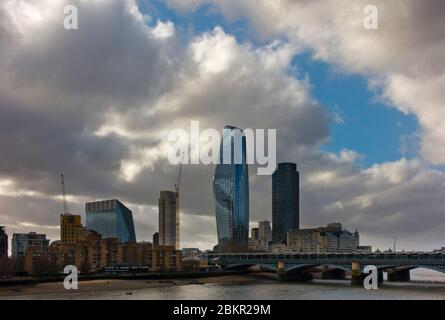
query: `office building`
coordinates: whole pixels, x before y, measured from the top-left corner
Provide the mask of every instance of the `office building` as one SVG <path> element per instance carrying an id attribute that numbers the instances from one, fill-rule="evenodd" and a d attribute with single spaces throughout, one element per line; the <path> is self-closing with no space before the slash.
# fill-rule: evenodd
<path id="1" fill-rule="evenodd" d="M 151 266 L 151 262 L 153 245 L 149 242 L 130 242 L 123 245 L 123 264 L 130 266 L 138 266 L 140 267 Z"/>
<path id="2" fill-rule="evenodd" d="M 251 239 L 254 240 L 259 240 L 259 228 L 252 228 L 251 231 Z"/>
<path id="3" fill-rule="evenodd" d="M 271 241 L 272 241 L 272 230 L 270 221 L 265 220 L 267 221 L 261 221 L 259 222 L 258 233 L 258 240 L 260 241 L 260 245 L 264 247 L 268 247 L 269 246 Z"/>
<path id="4" fill-rule="evenodd" d="M 26 234 L 14 233 L 12 240 L 12 255 L 15 257 L 24 257 L 29 249 L 32 248 L 36 251 L 43 252 L 47 251 L 49 246 L 49 239 L 46 239 L 46 234 L 38 234 L 34 232 L 31 232 Z"/>
<path id="5" fill-rule="evenodd" d="M 156 231 L 153 235 L 153 245 L 159 245 L 159 233 L 157 232 Z"/>
<path id="6" fill-rule="evenodd" d="M 248 250 L 249 222 L 249 187 L 248 168 L 246 156 L 246 137 L 241 129 L 231 126 L 226 126 L 223 131 L 223 136 L 220 147 L 219 164 L 216 165 L 213 182 L 213 188 L 215 199 L 215 208 L 218 242 L 218 250 L 221 252 L 238 252 Z"/>
<path id="7" fill-rule="evenodd" d="M 151 270 L 154 272 L 163 272 L 182 271 L 182 255 L 180 250 L 175 250 L 175 246 L 153 246 L 151 261 Z"/>
<path id="8" fill-rule="evenodd" d="M 200 256 L 203 253 L 198 249 L 200 248 L 182 248 L 181 253 L 183 258 L 188 258 Z"/>
<path id="9" fill-rule="evenodd" d="M 81 215 L 64 214 L 60 214 L 60 235 L 61 243 L 65 245 L 68 244 L 73 244 L 77 243 L 80 233 L 83 229 L 81 222 Z"/>
<path id="10" fill-rule="evenodd" d="M 277 168 L 273 174 L 272 179 L 272 240 L 274 244 L 278 244 L 285 243 L 287 233 L 290 231 L 294 231 L 299 229 L 299 174 L 295 163 L 279 163 Z"/>
<path id="11" fill-rule="evenodd" d="M 101 234 L 102 238 L 115 238 L 122 242 L 136 241 L 136 237 L 135 232 L 132 213 L 129 209 L 118 200 L 115 199 L 111 200 L 99 201 L 88 203 L 86 205 L 86 229 L 93 230 Z"/>
<path id="12" fill-rule="evenodd" d="M 161 191 L 159 201 L 159 246 L 172 246 L 176 248 L 176 250 L 180 250 L 180 232 L 179 217 L 178 196 L 176 192 L 170 191 Z"/>
<path id="13" fill-rule="evenodd" d="M 249 240 L 249 251 L 259 251 L 263 252 L 265 251 L 269 251 L 271 242 L 271 226 L 269 221 L 260 221 L 257 228 L 251 228 L 251 237 Z"/>
<path id="14" fill-rule="evenodd" d="M 296 230 L 288 232 L 287 237 L 287 249 L 288 249 L 294 252 L 309 253 L 319 253 L 342 252 L 355 252 L 359 246 L 359 235 L 358 231 L 353 233 L 343 229 L 341 223 L 332 223 L 324 227 Z"/>
<path id="15" fill-rule="evenodd" d="M 5 228 L 4 226 L 0 226 L 0 258 L 4 257 L 8 257 L 8 237 L 6 233 Z"/>

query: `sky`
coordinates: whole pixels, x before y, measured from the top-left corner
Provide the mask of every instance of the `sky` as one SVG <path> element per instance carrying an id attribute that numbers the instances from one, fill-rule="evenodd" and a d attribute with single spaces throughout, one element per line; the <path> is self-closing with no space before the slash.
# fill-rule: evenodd
<path id="1" fill-rule="evenodd" d="M 7 0 L 0 4 L 0 225 L 5 225 L 8 234 L 33 231 L 46 233 L 51 240 L 59 239 L 59 215 L 62 210 L 60 174 L 65 174 L 69 210 L 85 219 L 84 204 L 88 201 L 118 198 L 133 211 L 137 240 L 151 240 L 158 223 L 157 201 L 161 190 L 174 189 L 179 167 L 169 164 L 167 156 L 167 135 L 174 128 L 188 129 L 192 120 L 200 121 L 201 126 L 221 130 L 227 123 L 242 128 L 277 129 L 277 161 L 296 161 L 300 175 L 300 227 L 314 227 L 340 221 L 350 231 L 359 230 L 362 243 L 381 249 L 391 248 L 396 235 L 398 249 L 429 250 L 444 246 L 445 216 L 445 108 L 445 37 L 444 2 L 440 0 L 373 0 L 378 12 L 378 30 L 368 30 L 363 27 L 364 9 L 370 1 L 292 0 L 68 0 Z M 185 165 L 181 188 L 181 247 L 212 248 L 217 241 L 212 188 L 213 165 Z M 266 219 L 271 220 L 271 176 L 258 176 L 253 165 L 250 169 L 250 226 Z M 63 9 L 70 3 L 78 8 L 79 30 L 65 30 Z"/>

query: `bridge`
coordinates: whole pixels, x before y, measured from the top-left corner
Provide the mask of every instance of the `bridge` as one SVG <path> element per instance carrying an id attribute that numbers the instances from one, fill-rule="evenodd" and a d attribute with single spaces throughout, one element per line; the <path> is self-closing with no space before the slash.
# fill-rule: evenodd
<path id="1" fill-rule="evenodd" d="M 351 280 L 353 284 L 361 283 L 364 276 L 363 269 L 368 265 L 372 265 L 376 267 L 379 273 L 379 280 L 383 280 L 383 271 L 388 272 L 388 281 L 410 281 L 410 276 L 409 271 L 416 268 L 424 268 L 445 273 L 445 252 L 408 252 L 386 253 L 335 253 L 313 254 L 289 253 L 268 253 L 251 252 L 247 253 L 215 253 L 207 254 L 209 260 L 217 263 L 225 270 L 243 270 L 254 266 L 258 266 L 265 270 L 278 273 L 279 278 L 284 279 L 299 279 L 303 280 L 311 278 L 314 272 L 321 272 L 324 278 L 329 278 L 344 279 L 347 272 L 351 274 Z"/>

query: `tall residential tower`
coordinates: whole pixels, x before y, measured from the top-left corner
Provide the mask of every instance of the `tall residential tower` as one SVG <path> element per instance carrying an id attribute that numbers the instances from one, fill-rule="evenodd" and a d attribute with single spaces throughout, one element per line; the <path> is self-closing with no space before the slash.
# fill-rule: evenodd
<path id="1" fill-rule="evenodd" d="M 216 165 L 213 182 L 213 188 L 215 199 L 215 206 L 218 241 L 218 247 L 220 252 L 234 252 L 247 251 L 248 247 L 249 219 L 249 186 L 248 169 L 246 155 L 246 137 L 241 129 L 231 126 L 225 126 L 220 147 L 219 164 Z"/>
<path id="2" fill-rule="evenodd" d="M 294 231 L 299 229 L 299 173 L 297 170 L 297 165 L 294 163 L 279 163 L 277 168 L 272 177 L 272 243 L 279 244 L 286 242 L 286 236 L 288 231 Z"/>
<path id="3" fill-rule="evenodd" d="M 179 197 L 177 192 L 169 191 L 161 191 L 159 201 L 159 246 L 174 246 L 176 250 L 180 250 L 180 235 L 179 212 Z"/>

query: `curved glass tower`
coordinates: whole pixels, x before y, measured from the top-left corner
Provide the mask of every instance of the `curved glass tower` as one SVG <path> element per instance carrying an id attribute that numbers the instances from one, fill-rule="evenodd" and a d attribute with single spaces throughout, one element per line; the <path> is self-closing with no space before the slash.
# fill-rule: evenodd
<path id="1" fill-rule="evenodd" d="M 213 188 L 216 205 L 215 211 L 216 217 L 219 252 L 236 252 L 247 251 L 248 247 L 249 217 L 249 193 L 248 170 L 246 159 L 246 137 L 241 129 L 231 126 L 225 126 L 220 147 L 219 164 L 216 165 L 213 183 Z"/>

